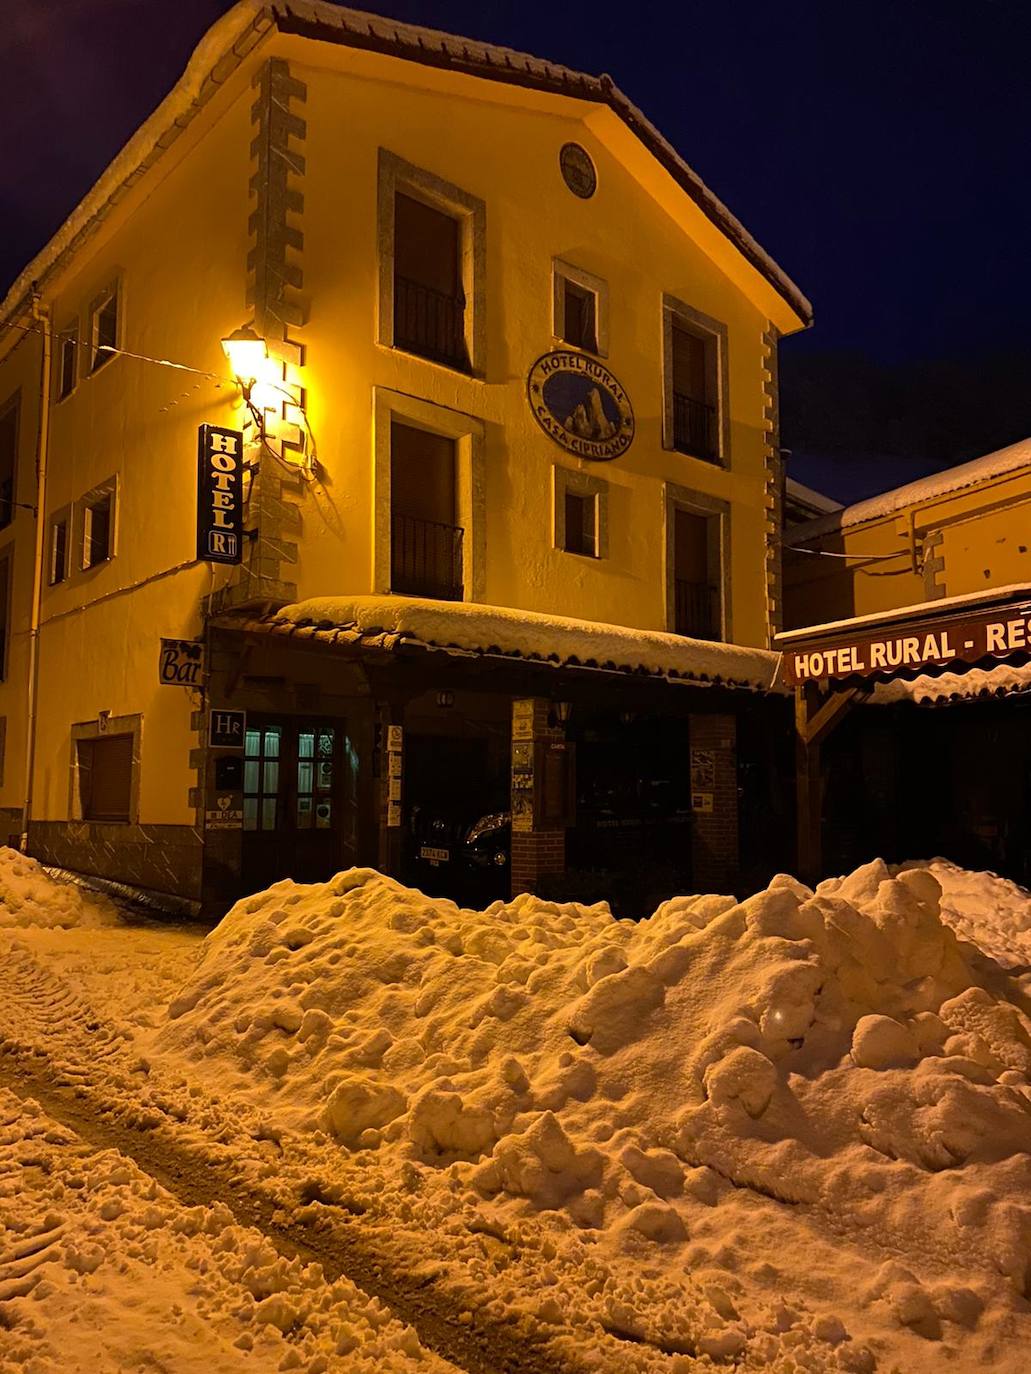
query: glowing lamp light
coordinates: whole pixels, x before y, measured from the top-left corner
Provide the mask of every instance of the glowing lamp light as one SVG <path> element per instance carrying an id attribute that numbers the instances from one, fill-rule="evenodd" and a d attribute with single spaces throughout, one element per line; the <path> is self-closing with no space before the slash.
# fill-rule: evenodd
<path id="1" fill-rule="evenodd" d="M 268 354 L 267 343 L 248 326 L 244 326 L 233 331 L 233 333 L 221 340 L 221 345 L 235 376 L 247 395 L 251 386 L 263 375 Z"/>

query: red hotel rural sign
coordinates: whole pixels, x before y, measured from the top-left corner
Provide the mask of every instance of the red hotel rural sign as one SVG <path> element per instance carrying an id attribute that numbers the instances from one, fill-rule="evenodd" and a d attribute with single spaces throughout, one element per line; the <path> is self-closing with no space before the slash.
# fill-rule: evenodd
<path id="1" fill-rule="evenodd" d="M 963 662 L 971 665 L 990 657 L 1004 658 L 1020 651 L 1031 653 L 1031 602 L 1001 609 L 997 606 L 978 615 L 929 621 L 887 635 L 882 628 L 874 633 L 834 639 L 828 635 L 784 649 L 782 679 L 789 687 L 823 679 L 844 679 L 856 676 L 874 676 Z"/>

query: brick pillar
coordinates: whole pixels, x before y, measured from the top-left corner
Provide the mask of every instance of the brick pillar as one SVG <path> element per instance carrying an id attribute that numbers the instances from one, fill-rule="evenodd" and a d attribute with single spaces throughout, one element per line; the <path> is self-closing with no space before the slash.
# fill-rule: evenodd
<path id="1" fill-rule="evenodd" d="M 736 724 L 734 715 L 706 715 L 690 716 L 692 807 L 691 847 L 692 857 L 692 885 L 697 892 L 734 892 L 737 885 L 739 854 Z"/>
<path id="2" fill-rule="evenodd" d="M 376 710 L 377 737 L 376 758 L 376 805 L 379 837 L 377 866 L 382 873 L 395 877 L 401 877 L 402 835 L 403 762 L 404 756 L 403 743 L 404 705 L 394 702 L 379 704 Z"/>
<path id="3" fill-rule="evenodd" d="M 542 784 L 539 745 L 562 742 L 565 738 L 564 725 L 549 723 L 549 715 L 554 709 L 554 703 L 540 697 L 513 701 L 513 760 L 511 864 L 511 890 L 513 896 L 525 891 L 534 892 L 544 875 L 562 873 L 565 869 L 565 827 L 550 826 L 546 829 L 540 822 Z M 520 786 L 528 780 L 530 786 Z"/>

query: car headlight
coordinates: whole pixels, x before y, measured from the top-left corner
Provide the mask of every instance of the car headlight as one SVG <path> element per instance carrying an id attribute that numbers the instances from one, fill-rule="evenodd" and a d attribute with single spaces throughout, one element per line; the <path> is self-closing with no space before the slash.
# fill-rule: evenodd
<path id="1" fill-rule="evenodd" d="M 466 844 L 473 844 L 484 835 L 500 829 L 510 824 L 510 812 L 502 812 L 483 816 L 474 824 L 466 838 Z"/>

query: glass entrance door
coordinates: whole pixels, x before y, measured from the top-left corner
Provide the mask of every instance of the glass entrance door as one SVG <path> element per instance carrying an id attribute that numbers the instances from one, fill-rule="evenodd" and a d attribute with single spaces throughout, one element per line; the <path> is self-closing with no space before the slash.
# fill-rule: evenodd
<path id="1" fill-rule="evenodd" d="M 324 881 L 340 868 L 340 809 L 342 790 L 342 730 L 337 722 L 253 715 L 248 718 L 244 756 L 243 887 L 253 892 L 285 876 L 303 882 Z"/>

